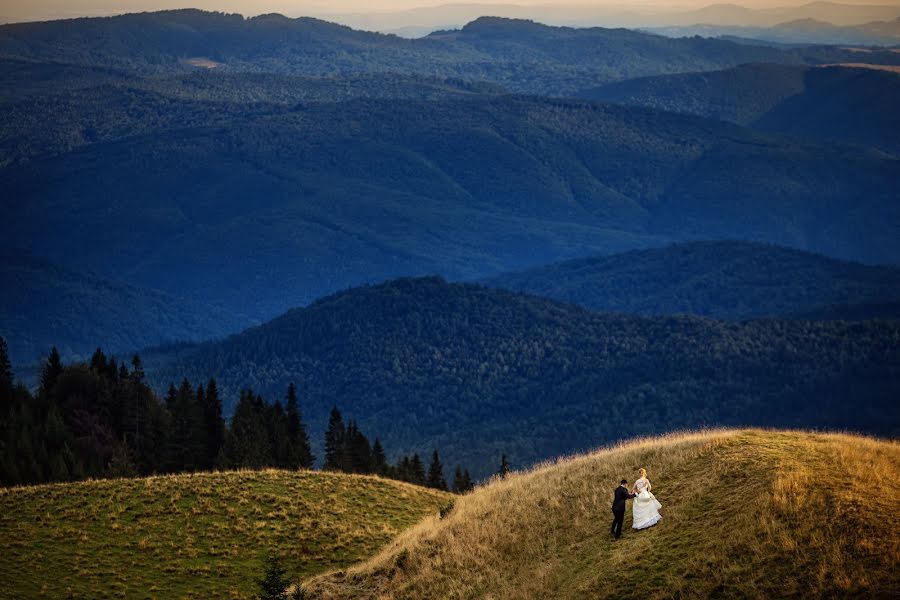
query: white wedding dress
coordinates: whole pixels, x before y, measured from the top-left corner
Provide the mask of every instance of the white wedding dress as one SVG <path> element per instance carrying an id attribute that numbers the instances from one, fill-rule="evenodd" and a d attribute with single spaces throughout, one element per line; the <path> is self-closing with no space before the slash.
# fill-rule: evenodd
<path id="1" fill-rule="evenodd" d="M 659 522 L 661 518 L 659 512 L 661 505 L 650 491 L 651 486 L 649 481 L 642 478 L 635 483 L 635 491 L 638 493 L 633 501 L 633 528 L 638 530 L 647 528 L 652 526 Z"/>

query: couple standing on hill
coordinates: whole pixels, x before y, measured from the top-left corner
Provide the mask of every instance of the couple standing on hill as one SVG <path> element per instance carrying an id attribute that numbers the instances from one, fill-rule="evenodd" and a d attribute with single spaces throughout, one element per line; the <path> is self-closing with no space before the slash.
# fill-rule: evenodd
<path id="1" fill-rule="evenodd" d="M 655 525 L 661 518 L 659 511 L 661 505 L 650 491 L 652 487 L 648 479 L 646 470 L 642 467 L 639 471 L 640 476 L 629 493 L 626 479 L 622 479 L 619 486 L 615 489 L 612 510 L 614 517 L 611 528 L 611 532 L 615 539 L 619 539 L 623 524 L 627 499 L 634 499 L 633 506 L 633 529 L 644 529 Z"/>

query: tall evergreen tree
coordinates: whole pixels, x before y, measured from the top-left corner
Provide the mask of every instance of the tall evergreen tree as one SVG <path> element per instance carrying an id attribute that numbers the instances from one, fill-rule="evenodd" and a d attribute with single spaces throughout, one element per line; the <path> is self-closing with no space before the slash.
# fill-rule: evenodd
<path id="1" fill-rule="evenodd" d="M 5 428 L 2 424 L 12 408 L 13 401 L 14 379 L 11 363 L 9 357 L 7 344 L 4 338 L 0 335 L 0 435 L 4 432 Z M 0 437 L 0 449 L 4 441 L 3 437 Z"/>
<path id="2" fill-rule="evenodd" d="M 417 485 L 425 486 L 426 478 L 424 466 L 418 454 L 416 453 L 411 457 L 409 468 L 410 469 L 409 476 L 410 476 L 408 481 Z"/>
<path id="3" fill-rule="evenodd" d="M 49 398 L 63 369 L 61 357 L 55 345 L 51 350 L 50 354 L 42 370 L 41 379 L 41 392 L 45 398 Z"/>
<path id="4" fill-rule="evenodd" d="M 372 472 L 376 474 L 384 476 L 388 475 L 389 469 L 385 453 L 380 441 L 377 437 L 372 446 L 371 457 L 372 455 Z"/>
<path id="5" fill-rule="evenodd" d="M 427 487 L 447 491 L 447 484 L 443 474 L 443 466 L 440 460 L 437 450 L 434 450 L 426 481 Z"/>
<path id="6" fill-rule="evenodd" d="M 221 454 L 220 467 L 225 468 L 252 468 L 257 469 L 272 465 L 272 451 L 265 418 L 265 405 L 261 397 L 257 396 L 250 390 L 246 390 L 241 393 Z"/>
<path id="7" fill-rule="evenodd" d="M 218 391 L 216 379 L 210 379 L 205 390 L 205 401 L 202 408 L 206 443 L 205 464 L 204 468 L 210 468 L 214 467 L 225 438 L 225 426 L 222 411 L 222 403 Z"/>
<path id="8" fill-rule="evenodd" d="M 341 413 L 336 407 L 333 407 L 330 413 L 328 427 L 325 434 L 325 453 L 323 470 L 341 470 L 343 466 L 344 449 L 345 445 L 346 430 Z"/>
<path id="9" fill-rule="evenodd" d="M 502 478 L 506 477 L 509 473 L 511 469 L 506 455 L 504 453 L 501 458 L 501 464 L 496 474 Z"/>
<path id="10" fill-rule="evenodd" d="M 291 448 L 291 454 L 289 464 L 289 468 L 300 468 L 311 469 L 314 463 L 314 457 L 311 450 L 309 437 L 300 412 L 295 383 L 290 383 L 287 391 L 286 402 L 287 429 Z"/>
<path id="11" fill-rule="evenodd" d="M 474 486 L 468 471 L 461 468 L 457 465 L 454 476 L 453 489 L 454 493 L 462 494 L 471 490 Z"/>
<path id="12" fill-rule="evenodd" d="M 370 473 L 372 468 L 372 461 L 371 448 L 368 440 L 365 436 L 359 429 L 355 421 L 350 421 L 346 429 L 341 470 L 353 473 Z"/>

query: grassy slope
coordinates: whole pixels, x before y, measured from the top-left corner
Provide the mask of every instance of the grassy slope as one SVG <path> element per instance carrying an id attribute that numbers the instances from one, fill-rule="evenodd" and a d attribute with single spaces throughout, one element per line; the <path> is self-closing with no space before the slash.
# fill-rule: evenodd
<path id="1" fill-rule="evenodd" d="M 305 585 L 312 598 L 490 598 L 725 597 L 744 598 L 850 596 L 889 597 L 900 593 L 900 444 L 847 435 L 746 430 L 711 432 L 645 440 L 568 460 L 499 481 L 459 500 L 447 519 L 430 518 L 402 535 L 377 556 L 362 565 L 315 578 Z M 646 465 L 656 494 L 663 505 L 663 522 L 644 532 L 629 531 L 615 544 L 608 535 L 611 490 L 622 475 L 632 479 L 641 465 Z M 630 506 L 624 525 L 631 527 Z"/>
<path id="2" fill-rule="evenodd" d="M 255 591 L 254 579 L 262 575 L 262 563 L 269 549 L 282 556 L 290 578 L 305 577 L 333 568 L 345 566 L 369 556 L 400 531 L 443 506 L 449 495 L 397 482 L 368 477 L 323 473 L 272 471 L 212 473 L 0 489 L 0 580 L 4 581 L 1 597 L 122 597 L 171 598 L 250 597 Z"/>

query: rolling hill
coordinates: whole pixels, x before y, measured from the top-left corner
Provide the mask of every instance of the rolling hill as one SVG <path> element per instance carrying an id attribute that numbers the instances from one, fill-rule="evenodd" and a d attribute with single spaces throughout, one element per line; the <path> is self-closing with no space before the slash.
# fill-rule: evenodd
<path id="1" fill-rule="evenodd" d="M 100 342 L 111 353 L 126 353 L 172 341 L 197 341 L 220 338 L 246 327 L 253 323 L 218 307 L 189 299 L 170 296 L 155 290 L 141 289 L 72 271 L 21 251 L 7 251 L 0 249 L 0 286 L 5 291 L 0 297 L 0 333 L 7 341 L 12 362 L 17 365 L 36 364 L 55 344 L 66 362 L 87 359 Z"/>
<path id="2" fill-rule="evenodd" d="M 123 15 L 114 17 L 0 25 L 0 54 L 10 58 L 108 68 L 146 74 L 183 73 L 207 64 L 224 71 L 260 71 L 312 76 L 383 72 L 464 78 L 494 82 L 513 92 L 558 95 L 610 81 L 647 75 L 726 68 L 749 62 L 816 64 L 824 62 L 845 62 L 853 53 L 838 47 L 813 47 L 787 50 L 704 38 L 677 39 L 622 29 L 552 27 L 524 20 L 479 17 L 459 30 L 435 32 L 424 38 L 413 40 L 352 29 L 312 18 L 291 19 L 274 13 L 246 19 L 240 15 L 183 10 Z M 900 57 L 885 51 L 872 60 L 900 64 Z"/>
<path id="3" fill-rule="evenodd" d="M 374 98 L 278 106 L 181 100 L 152 91 L 106 87 L 96 102 L 80 91 L 59 103 L 18 105 L 6 130 L 17 131 L 15 123 L 37 123 L 26 137 L 11 133 L 0 142 L 9 164 L 0 170 L 0 184 L 8 193 L 0 235 L 7 245 L 39 249 L 44 256 L 75 271 L 90 270 L 105 278 L 216 303 L 232 312 L 262 321 L 339 289 L 400 276 L 436 273 L 451 278 L 474 278 L 580 256 L 660 245 L 668 241 L 717 238 L 750 239 L 798 247 L 834 256 L 876 262 L 900 261 L 900 208 L 892 191 L 900 187 L 898 161 L 878 152 L 842 145 L 809 143 L 758 133 L 720 122 L 640 108 L 528 97 L 464 94 L 437 100 Z M 98 123 L 93 109 L 102 104 L 114 118 Z"/>
<path id="4" fill-rule="evenodd" d="M 900 130 L 900 118 L 894 108 L 900 101 L 900 75 L 884 71 L 833 66 L 816 68 L 766 64 L 751 64 L 721 71 L 641 78 L 611 84 L 583 91 L 580 96 L 600 101 L 650 107 L 729 121 L 767 131 L 810 137 L 839 140 L 875 146 L 895 154 L 900 153 L 900 143 L 895 132 Z M 862 54 L 854 62 L 864 62 L 866 54 Z"/>
<path id="5" fill-rule="evenodd" d="M 411 485 L 372 477 L 313 472 L 264 470 L 105 480 L 0 489 L 0 567 L 5 597 L 54 597 L 93 598 L 142 595 L 157 598 L 216 597 L 257 598 L 256 579 L 263 575 L 265 558 L 271 554 L 280 557 L 289 577 L 296 580 L 327 570 L 347 566 L 371 555 L 398 533 L 444 506 L 451 495 Z"/>
<path id="6" fill-rule="evenodd" d="M 282 397 L 289 382 L 296 382 L 309 431 L 323 431 L 332 405 L 358 420 L 360 428 L 396 453 L 427 453 L 438 447 L 446 466 L 462 465 L 479 478 L 494 472 L 503 452 L 518 466 L 634 435 L 708 425 L 838 427 L 888 434 L 900 432 L 900 406 L 895 402 L 900 386 L 900 323 L 885 321 L 851 323 L 796 320 L 727 322 L 690 317 L 642 317 L 600 314 L 537 297 L 429 278 L 399 280 L 336 294 L 223 341 L 145 358 L 148 375 L 159 390 L 185 377 L 196 382 L 215 377 L 228 415 L 240 390 L 248 386 L 271 401 Z"/>
<path id="7" fill-rule="evenodd" d="M 497 481 L 458 500 L 446 519 L 429 518 L 393 541 L 385 550 L 365 563 L 312 579 L 303 586 L 310 599 L 372 598 L 646 598 L 895 597 L 900 591 L 900 573 L 896 568 L 896 550 L 900 544 L 897 499 L 900 489 L 900 447 L 897 443 L 845 435 L 749 430 L 728 430 L 641 440 L 550 464 Z M 647 467 L 664 519 L 652 529 L 636 532 L 629 530 L 614 544 L 609 535 L 611 492 L 620 478 L 634 479 L 639 466 Z M 624 525 L 631 526 L 630 505 Z"/>
<path id="8" fill-rule="evenodd" d="M 484 284 L 580 305 L 593 310 L 651 315 L 692 314 L 722 319 L 745 319 L 786 316 L 801 313 L 815 314 L 818 309 L 835 308 L 824 313 L 849 317 L 852 311 L 836 309 L 835 305 L 869 305 L 900 300 L 900 268 L 871 266 L 840 261 L 796 250 L 754 243 L 722 241 L 685 243 L 657 249 L 632 251 L 622 254 L 571 260 L 485 280 Z M 870 314 L 868 310 L 861 310 L 857 316 Z"/>

